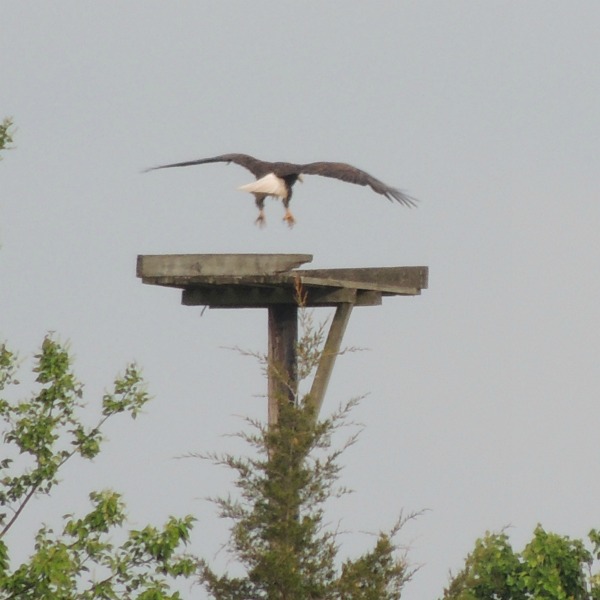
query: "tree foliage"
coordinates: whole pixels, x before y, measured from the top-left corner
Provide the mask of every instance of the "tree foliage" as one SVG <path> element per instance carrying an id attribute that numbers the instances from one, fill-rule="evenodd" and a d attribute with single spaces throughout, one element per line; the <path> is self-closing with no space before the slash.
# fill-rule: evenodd
<path id="1" fill-rule="evenodd" d="M 9 149 L 13 141 L 13 122 L 11 118 L 5 118 L 0 124 L 0 151 L 5 149 Z M 2 160 L 2 156 L 0 156 L 0 160 Z"/>
<path id="2" fill-rule="evenodd" d="M 90 460 L 100 453 L 102 441 L 101 429 L 106 420 L 120 413 L 127 413 L 134 419 L 149 398 L 137 366 L 131 364 L 114 383 L 113 391 L 103 396 L 101 413 L 95 426 L 85 426 L 81 420 L 83 387 L 71 370 L 71 358 L 67 349 L 51 337 L 46 337 L 36 358 L 34 371 L 38 388 L 29 399 L 13 402 L 0 396 L 0 418 L 3 424 L 2 436 L 5 443 L 5 457 L 0 463 L 0 599 L 77 600 L 136 598 L 142 600 L 177 599 L 179 594 L 171 591 L 170 577 L 190 576 L 196 569 L 196 560 L 178 552 L 188 541 L 193 519 L 189 516 L 179 519 L 171 518 L 161 530 L 150 526 L 138 531 L 130 531 L 119 546 L 114 546 L 111 537 L 122 529 L 125 520 L 124 505 L 119 495 L 113 491 L 90 492 L 91 510 L 83 516 L 65 515 L 62 529 L 57 533 L 44 524 L 37 533 L 32 554 L 26 562 L 13 568 L 6 538 L 36 497 L 48 495 L 57 484 L 61 467 L 74 457 Z M 3 343 L 0 347 L 0 393 L 17 384 L 17 356 Z"/>
<path id="3" fill-rule="evenodd" d="M 443 597 L 448 600 L 600 600 L 600 583 L 598 576 L 590 573 L 594 558 L 600 558 L 600 535 L 595 529 L 588 534 L 594 550 L 588 550 L 583 541 L 547 532 L 538 524 L 532 539 L 520 553 L 513 550 L 505 533 L 488 533 L 476 542 L 474 551 L 468 555 L 464 567 L 452 580 Z"/>
<path id="4" fill-rule="evenodd" d="M 324 503 L 329 499 L 345 494 L 348 490 L 337 485 L 341 467 L 338 460 L 342 452 L 357 439 L 355 433 L 339 448 L 332 448 L 332 435 L 348 422 L 348 415 L 356 401 L 351 401 L 326 419 L 317 420 L 308 394 L 291 403 L 287 393 L 280 399 L 278 424 L 270 427 L 259 421 L 248 420 L 249 430 L 237 434 L 253 449 L 250 456 L 240 457 L 229 454 L 203 456 L 234 471 L 237 494 L 213 498 L 221 517 L 231 521 L 231 534 L 226 549 L 244 571 L 243 577 L 216 573 L 207 561 L 200 561 L 200 579 L 212 597 L 218 600 L 266 599 L 271 600 L 341 599 L 354 600 L 390 600 L 400 598 L 401 590 L 412 574 L 395 540 L 403 520 L 386 532 L 379 533 L 373 547 L 360 557 L 340 562 L 338 533 L 325 527 Z M 321 331 L 309 328 L 298 343 L 299 373 L 308 375 L 316 365 Z M 267 369 L 282 377 L 282 370 L 276 365 L 267 365 Z"/>

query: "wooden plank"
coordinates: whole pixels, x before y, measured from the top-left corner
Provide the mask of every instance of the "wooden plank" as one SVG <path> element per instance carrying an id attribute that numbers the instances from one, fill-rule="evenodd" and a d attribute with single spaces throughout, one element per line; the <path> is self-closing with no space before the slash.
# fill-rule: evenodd
<path id="1" fill-rule="evenodd" d="M 428 285 L 428 267 L 420 266 L 412 266 L 408 267 L 386 267 L 362 268 L 306 269 L 293 271 L 294 276 L 306 277 L 314 279 L 321 279 L 345 282 L 358 288 L 369 289 L 378 289 L 377 286 L 383 287 L 388 285 L 390 289 L 397 287 L 406 288 L 426 289 Z"/>
<path id="2" fill-rule="evenodd" d="M 294 287 L 295 282 L 295 278 L 287 274 L 276 274 L 224 275 L 171 276 L 149 277 L 143 277 L 142 282 L 151 284 L 174 287 L 183 287 L 191 289 L 198 288 L 219 288 L 231 286 L 250 287 L 279 287 L 290 288 Z"/>
<path id="3" fill-rule="evenodd" d="M 137 276 L 142 278 L 171 277 L 187 277 L 219 275 L 237 275 L 235 276 L 270 274 L 288 271 L 312 260 L 312 255 L 308 254 L 175 254 L 173 255 L 139 255 L 137 259 Z"/>
<path id="4" fill-rule="evenodd" d="M 300 276 L 300 279 L 303 285 L 321 286 L 361 290 L 365 290 L 382 292 L 394 294 L 411 295 L 415 293 L 414 290 L 417 288 L 392 284 L 380 283 L 375 280 L 370 282 L 337 279 L 331 278 L 320 278 Z"/>

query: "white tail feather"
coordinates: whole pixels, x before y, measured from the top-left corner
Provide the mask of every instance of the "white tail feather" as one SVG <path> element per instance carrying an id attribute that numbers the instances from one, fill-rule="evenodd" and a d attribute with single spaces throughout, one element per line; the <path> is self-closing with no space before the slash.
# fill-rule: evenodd
<path id="1" fill-rule="evenodd" d="M 288 194 L 284 180 L 280 178 L 273 173 L 271 173 L 254 182 L 241 186 L 237 189 L 253 193 L 257 193 L 286 198 Z"/>

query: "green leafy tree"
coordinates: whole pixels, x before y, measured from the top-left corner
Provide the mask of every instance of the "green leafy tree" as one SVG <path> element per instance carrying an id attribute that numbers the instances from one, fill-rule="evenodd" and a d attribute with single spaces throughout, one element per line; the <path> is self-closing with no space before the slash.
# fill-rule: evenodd
<path id="1" fill-rule="evenodd" d="M 4 458 L 0 464 L 0 599 L 5 600 L 104 600 L 136 598 L 142 600 L 177 599 L 179 594 L 172 591 L 171 578 L 190 575 L 196 571 L 196 560 L 180 551 L 188 541 L 193 519 L 189 516 L 182 519 L 170 518 L 161 530 L 150 526 L 138 531 L 122 532 L 125 518 L 123 502 L 117 493 L 110 491 L 90 492 L 91 510 L 83 516 L 66 515 L 60 532 L 56 533 L 46 525 L 41 526 L 36 536 L 32 555 L 25 563 L 12 567 L 6 537 L 8 532 L 14 529 L 36 498 L 47 495 L 59 482 L 59 472 L 66 462 L 76 457 L 89 460 L 98 455 L 102 442 L 101 428 L 107 420 L 121 413 L 135 417 L 149 399 L 137 366 L 129 365 L 122 376 L 115 379 L 113 391 L 105 394 L 102 400 L 102 413 L 93 427 L 86 427 L 78 416 L 82 407 L 83 387 L 72 372 L 70 356 L 66 348 L 51 337 L 47 337 L 35 358 L 36 392 L 29 399 L 12 402 L 0 396 L 0 419 L 3 424 Z M 0 347 L 0 394 L 17 385 L 17 356 L 3 343 Z M 111 537 L 121 532 L 124 542 L 114 547 Z"/>
<path id="2" fill-rule="evenodd" d="M 395 540 L 404 518 L 388 531 L 379 533 L 373 547 L 356 559 L 338 560 L 339 542 L 337 532 L 326 528 L 324 521 L 324 503 L 329 499 L 349 492 L 336 484 L 341 470 L 338 459 L 344 450 L 356 441 L 356 432 L 339 448 L 332 448 L 332 434 L 348 423 L 348 416 L 356 401 L 351 401 L 328 418 L 318 420 L 308 395 L 298 396 L 291 403 L 287 391 L 278 400 L 279 415 L 277 424 L 270 427 L 259 421 L 247 420 L 248 430 L 236 434 L 253 449 L 247 458 L 230 455 L 200 455 L 232 470 L 238 494 L 213 498 L 221 517 L 231 521 L 231 533 L 227 546 L 228 551 L 245 573 L 241 576 L 217 573 L 206 560 L 200 561 L 200 579 L 210 596 L 218 600 L 266 599 L 271 600 L 343 599 L 350 600 L 390 600 L 400 598 L 402 588 L 412 573 Z M 322 330 L 309 327 L 298 344 L 299 364 L 297 373 L 307 377 L 320 357 Z M 283 378 L 282 369 L 268 363 L 265 367 Z M 288 391 L 293 384 L 286 380 L 281 388 Z"/>
<path id="3" fill-rule="evenodd" d="M 0 125 L 0 151 L 9 148 L 13 141 L 13 131 L 11 131 L 13 128 L 13 122 L 11 118 L 5 118 Z M 2 156 L 0 156 L 0 160 L 2 160 Z"/>
<path id="4" fill-rule="evenodd" d="M 594 529 L 589 535 L 594 550 L 589 550 L 582 541 L 548 532 L 538 525 L 531 540 L 520 554 L 513 550 L 505 533 L 488 533 L 476 542 L 475 548 L 465 561 L 465 566 L 452 580 L 442 597 L 446 600 L 600 600 L 600 580 L 591 571 L 594 559 L 600 558 L 600 534 Z"/>

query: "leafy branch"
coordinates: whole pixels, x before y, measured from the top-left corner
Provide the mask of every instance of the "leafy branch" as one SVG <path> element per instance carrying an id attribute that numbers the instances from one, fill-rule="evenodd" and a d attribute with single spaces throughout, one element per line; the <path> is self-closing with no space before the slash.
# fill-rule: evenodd
<path id="1" fill-rule="evenodd" d="M 11 575 L 0 574 L 0 588 L 3 600 L 24 600 L 64 598 L 83 600 L 113 600 L 128 598 L 166 600 L 179 598 L 178 592 L 171 593 L 166 577 L 189 577 L 195 572 L 197 561 L 190 555 L 178 553 L 180 546 L 188 543 L 194 519 L 189 516 L 182 519 L 171 518 L 161 530 L 151 526 L 129 532 L 128 539 L 116 549 L 107 537 L 124 523 L 124 506 L 119 495 L 110 491 L 90 493 L 93 509 L 82 518 L 67 517 L 62 534 L 56 537 L 51 529 L 44 527 L 36 535 L 36 552 L 30 561 L 22 565 Z M 89 572 L 89 580 L 84 579 Z"/>
<path id="2" fill-rule="evenodd" d="M 0 469 L 6 473 L 0 480 L 0 505 L 6 507 L 13 515 L 7 520 L 8 512 L 0 512 L 0 539 L 10 530 L 32 498 L 38 493 L 48 494 L 58 480 L 57 475 L 62 466 L 76 454 L 86 459 L 93 459 L 100 451 L 102 438 L 101 429 L 108 418 L 122 412 L 127 412 L 134 418 L 149 398 L 138 368 L 130 364 L 123 375 L 115 380 L 113 393 L 104 394 L 102 416 L 94 427 L 85 427 L 77 414 L 77 409 L 82 408 L 83 387 L 71 371 L 71 359 L 66 348 L 49 336 L 44 339 L 40 352 L 35 355 L 36 365 L 33 370 L 37 373 L 36 382 L 42 386 L 31 399 L 16 403 L 0 398 L 0 417 L 5 425 L 3 436 L 5 442 L 14 446 L 20 455 L 27 457 L 29 465 L 23 468 L 16 474 L 8 473 L 15 459 L 7 458 L 0 463 Z M 0 392 L 8 385 L 16 385 L 17 356 L 3 344 L 0 348 Z"/>
<path id="3" fill-rule="evenodd" d="M 113 390 L 102 397 L 102 413 L 93 427 L 86 427 L 78 415 L 82 407 L 83 387 L 73 374 L 68 349 L 48 335 L 35 358 L 34 372 L 38 389 L 30 399 L 14 402 L 0 397 L 0 419 L 4 424 L 3 439 L 14 451 L 15 457 L 1 460 L 0 468 L 5 474 L 0 480 L 0 505 L 4 507 L 0 522 L 4 525 L 0 538 L 0 599 L 5 600 L 112 600 L 124 598 L 143 600 L 178 600 L 180 595 L 171 589 L 172 580 L 181 577 L 188 578 L 197 571 L 197 559 L 181 550 L 189 541 L 194 517 L 172 518 L 161 528 L 151 526 L 128 532 L 125 543 L 114 546 L 110 537 L 122 527 L 125 520 L 125 508 L 120 495 L 109 490 L 89 493 L 92 509 L 83 517 L 65 516 L 63 530 L 57 534 L 45 525 L 40 528 L 35 538 L 35 551 L 29 559 L 11 572 L 8 547 L 3 538 L 37 494 L 48 494 L 58 482 L 58 474 L 62 466 L 75 455 L 88 460 L 97 456 L 101 449 L 103 425 L 111 416 L 126 412 L 134 419 L 149 398 L 138 368 L 132 364 L 114 382 Z M 17 357 L 4 343 L 0 348 L 0 393 L 17 384 Z M 13 517 L 7 519 L 9 510 Z"/>

